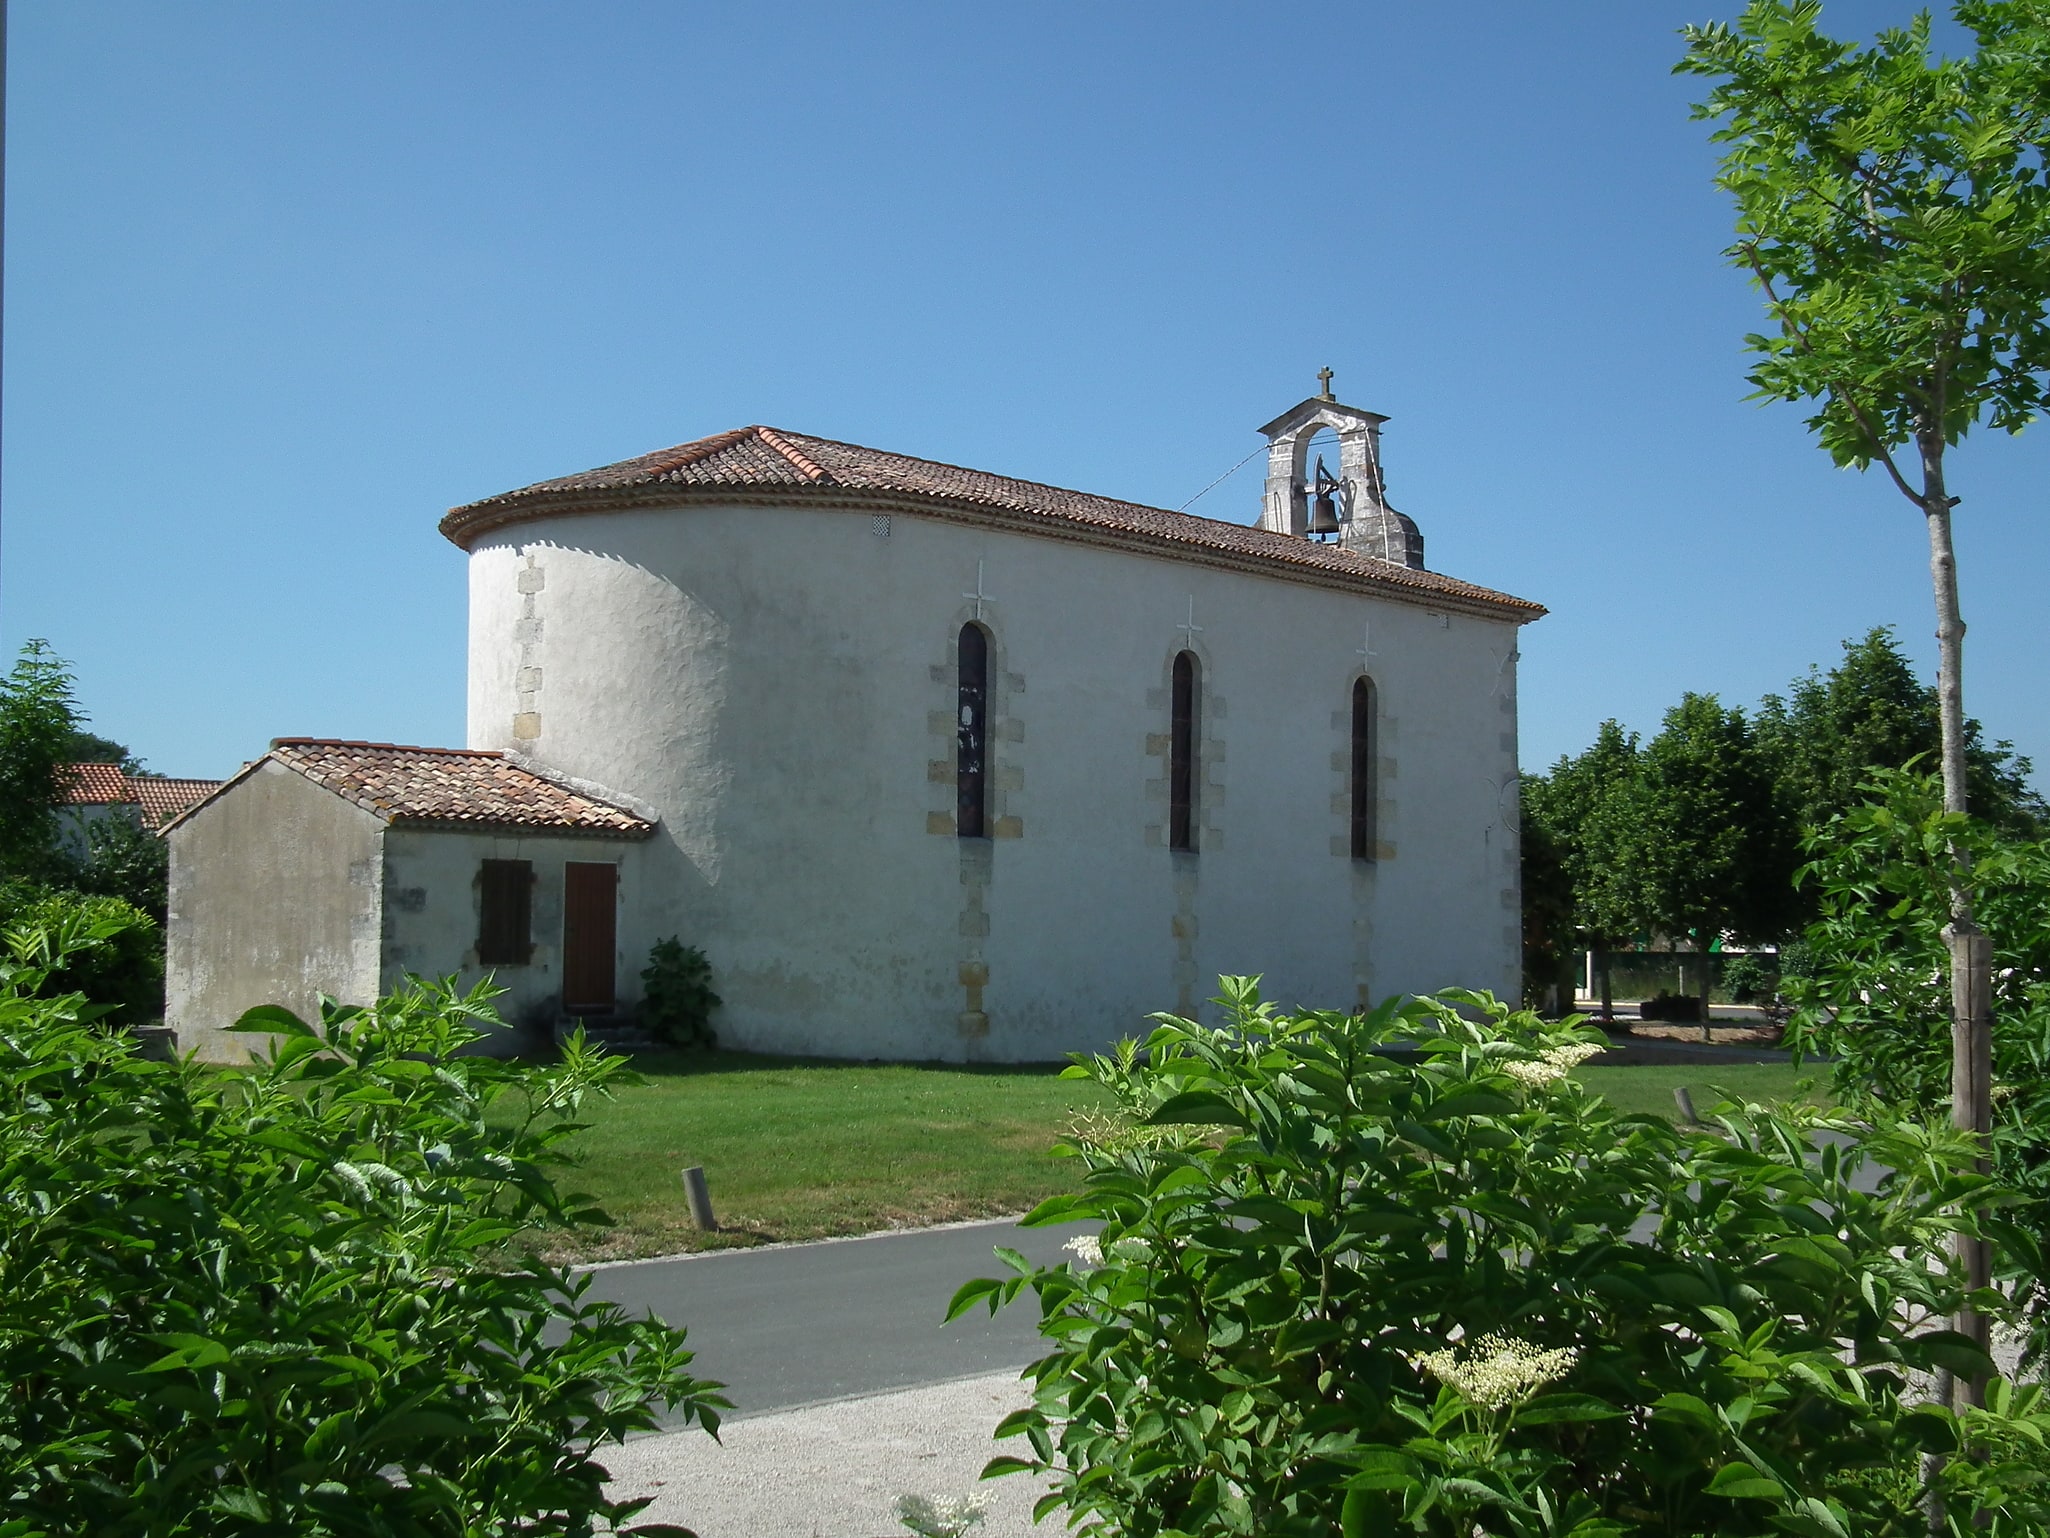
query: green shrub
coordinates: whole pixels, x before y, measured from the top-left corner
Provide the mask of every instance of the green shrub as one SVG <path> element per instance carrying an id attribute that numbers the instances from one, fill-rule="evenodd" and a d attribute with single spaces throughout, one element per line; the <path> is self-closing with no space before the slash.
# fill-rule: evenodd
<path id="1" fill-rule="evenodd" d="M 1943 811 L 1939 782 L 1930 777 L 1896 772 L 1875 777 L 1872 800 L 1815 834 L 1803 879 L 1818 889 L 1820 913 L 1783 985 L 1793 1009 L 1786 1038 L 1797 1050 L 1831 1055 L 1833 1092 L 1847 1106 L 1883 1105 L 1931 1120 L 1949 1117 L 1952 1062 L 1949 957 L 1942 931 L 1949 918 L 1949 848 L 1954 841 L 1971 855 L 1977 921 L 1993 941 L 1993 1162 L 1996 1175 L 2027 1198 L 2009 1211 L 1996 1234 L 1996 1274 L 2017 1290 L 2031 1314 L 2031 1359 L 2050 1357 L 2050 839 L 2025 839 Z"/>
<path id="2" fill-rule="evenodd" d="M 146 913 L 120 897 L 84 894 L 17 881 L 0 883 L 0 935 L 41 936 L 31 944 L 39 955 L 43 995 L 83 994 L 96 1008 L 96 1017 L 114 1025 L 138 1025 L 161 1019 L 164 1013 L 164 942 L 161 927 Z"/>
<path id="3" fill-rule="evenodd" d="M 1123 1115 L 1079 1128 L 1066 1144 L 1085 1167 L 1084 1191 L 1044 1202 L 1027 1222 L 1102 1221 L 1078 1264 L 1040 1268 L 1000 1251 L 1015 1274 L 962 1287 L 953 1312 L 1034 1289 L 1051 1352 L 1035 1365 L 1036 1402 L 998 1429 L 1030 1446 L 990 1471 L 1050 1470 L 1058 1483 L 1041 1507 L 1101 1535 L 1346 1535 L 1901 1534 L 1924 1532 L 1922 1453 L 1966 1442 L 1985 1457 L 1943 1466 L 1954 1532 L 1994 1507 L 1997 1533 L 2039 1533 L 2046 1518 L 2038 1439 L 2050 1429 L 2040 1396 L 1999 1388 L 1993 1409 L 1964 1416 L 1914 1402 L 1913 1375 L 1941 1366 L 1986 1372 L 1987 1360 L 1940 1321 L 1960 1299 L 1948 1234 L 1988 1189 L 1958 1133 L 1892 1122 L 1861 1126 L 1807 1108 L 1719 1107 L 1717 1129 L 1690 1135 L 1656 1118 L 1624 1116 L 1569 1076 L 1603 1042 L 1576 1018 L 1555 1027 L 1474 993 L 1384 1004 L 1367 1015 L 1277 1015 L 1247 979 L 1226 979 L 1222 1029 L 1164 1016 L 1145 1046 L 1070 1069 L 1112 1089 Z"/>
<path id="4" fill-rule="evenodd" d="M 717 1045 L 710 1014 L 722 1001 L 710 984 L 710 962 L 700 948 L 683 946 L 676 936 L 658 941 L 651 949 L 649 965 L 642 971 L 643 995 L 637 1018 L 660 1040 L 675 1047 L 709 1051 Z"/>
<path id="5" fill-rule="evenodd" d="M 682 1333 L 587 1297 L 587 1279 L 507 1251 L 525 1225 L 603 1221 L 551 1181 L 582 1100 L 617 1080 L 620 1064 L 571 1039 L 559 1064 L 537 1069 L 466 1052 L 494 1025 L 488 991 L 417 982 L 368 1008 L 324 1005 L 318 1030 L 275 1006 L 249 1011 L 236 1029 L 274 1034 L 267 1054 L 242 1072 L 141 1059 L 126 1040 L 91 1028 L 84 998 L 43 993 L 79 938 L 112 938 L 107 918 L 81 929 L 75 914 L 60 934 L 17 933 L 0 975 L 0 1534 L 46 1534 L 468 1538 L 605 1532 L 643 1505 L 608 1500 L 598 1446 L 653 1426 L 662 1406 L 714 1428 L 722 1400 L 688 1373 Z"/>
<path id="6" fill-rule="evenodd" d="M 121 898 L 147 914 L 161 926 L 165 921 L 167 908 L 168 842 L 127 816 L 117 814 L 97 819 L 85 826 L 87 855 L 65 882 L 80 892 Z"/>
<path id="7" fill-rule="evenodd" d="M 1754 954 L 1741 954 L 1729 958 L 1722 977 L 1722 986 L 1731 1001 L 1739 1004 L 1768 1003 L 1777 995 L 1778 971 L 1767 959 Z"/>

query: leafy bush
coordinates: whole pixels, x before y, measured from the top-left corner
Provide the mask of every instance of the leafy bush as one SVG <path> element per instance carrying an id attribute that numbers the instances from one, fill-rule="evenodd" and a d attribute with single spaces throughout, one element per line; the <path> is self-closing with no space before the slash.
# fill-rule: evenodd
<path id="1" fill-rule="evenodd" d="M 604 1532 L 642 1506 L 607 1499 L 598 1445 L 653 1426 L 662 1406 L 714 1429 L 723 1400 L 688 1374 L 682 1333 L 586 1297 L 587 1280 L 505 1249 L 523 1225 L 602 1221 L 551 1183 L 581 1100 L 617 1079 L 620 1064 L 573 1038 L 555 1067 L 525 1067 L 465 1052 L 494 1024 L 487 991 L 420 982 L 365 1009 L 324 1004 L 318 1030 L 275 1006 L 251 1010 L 235 1028 L 276 1034 L 268 1054 L 240 1073 L 141 1059 L 126 1040 L 91 1029 L 85 999 L 41 994 L 79 939 L 111 939 L 111 919 L 70 916 L 55 936 L 18 932 L 0 980 L 0 1533 L 14 1534 L 443 1536 Z"/>
<path id="2" fill-rule="evenodd" d="M 2040 1361 L 2050 1350 L 2050 840 L 2019 838 L 1945 812 L 1935 779 L 1902 773 L 1879 776 L 1871 787 L 1876 800 L 1845 815 L 1810 841 L 1814 859 L 1802 876 L 1819 890 L 1820 918 L 1808 931 L 1801 977 L 1790 975 L 1784 987 L 1793 1006 L 1787 1037 L 1797 1050 L 1832 1054 L 1834 1093 L 1847 1105 L 1878 1102 L 1932 1120 L 1949 1116 L 1952 1058 L 1948 953 L 1941 932 L 1948 919 L 1949 847 L 1953 839 L 1971 854 L 1978 922 L 1993 940 L 1993 1161 L 1996 1175 L 2029 1199 L 2011 1210 L 1997 1235 L 1998 1274 L 2019 1291 L 2031 1316 L 2031 1356 Z"/>
<path id="3" fill-rule="evenodd" d="M 710 984 L 710 962 L 700 948 L 683 946 L 676 936 L 659 941 L 651 949 L 649 966 L 642 971 L 643 995 L 638 1018 L 659 1040 L 681 1048 L 709 1051 L 716 1046 L 716 1035 L 711 1023 L 711 1013 L 722 1001 Z"/>
<path id="4" fill-rule="evenodd" d="M 91 821 L 86 827 L 87 856 L 68 877 L 66 884 L 82 892 L 120 898 L 147 914 L 161 927 L 167 913 L 168 847 L 166 841 L 127 816 L 118 814 Z"/>
<path id="5" fill-rule="evenodd" d="M 1777 994 L 1778 976 L 1776 968 L 1763 957 L 1753 954 L 1739 954 L 1729 958 L 1723 972 L 1722 981 L 1723 988 L 1732 1002 L 1742 1004 L 1770 1002 Z"/>
<path id="6" fill-rule="evenodd" d="M 1891 1121 L 1862 1126 L 1806 1108 L 1719 1107 L 1717 1131 L 1688 1134 L 1654 1118 L 1624 1116 L 1569 1076 L 1602 1042 L 1576 1018 L 1554 1027 L 1475 993 L 1384 1004 L 1365 1016 L 1276 1014 L 1248 979 L 1224 979 L 1222 1029 L 1165 1016 L 1146 1044 L 1069 1069 L 1111 1088 L 1123 1114 L 1081 1128 L 1066 1142 L 1085 1167 L 1084 1191 L 1043 1202 L 1027 1222 L 1102 1221 L 1074 1264 L 1040 1268 L 1000 1251 L 1014 1275 L 964 1285 L 953 1312 L 1035 1291 L 1051 1352 L 1035 1365 L 1036 1402 L 998 1428 L 1030 1446 L 989 1471 L 1051 1470 L 1058 1485 L 1041 1507 L 1104 1535 L 1536 1534 L 1567 1536 L 1922 1533 L 1923 1453 L 1967 1443 L 1986 1461 L 1953 1460 L 1940 1471 L 1954 1533 L 1995 1512 L 1994 1532 L 2038 1532 L 2049 1515 L 2036 1444 L 2050 1422 L 2035 1391 L 1997 1390 L 1992 1409 L 1963 1416 L 1914 1401 L 1913 1376 L 1939 1367 L 1988 1371 L 1984 1357 L 1940 1322 L 1960 1298 L 1947 1236 L 1988 1193 L 1958 1133 Z"/>
<path id="7" fill-rule="evenodd" d="M 19 881 L 0 883 L 0 935 L 27 935 L 41 976 L 39 991 L 47 998 L 77 992 L 93 1002 L 96 1017 L 114 1025 L 136 1025 L 161 1019 L 164 1013 L 164 943 L 161 928 L 147 913 L 119 897 L 89 895 Z"/>

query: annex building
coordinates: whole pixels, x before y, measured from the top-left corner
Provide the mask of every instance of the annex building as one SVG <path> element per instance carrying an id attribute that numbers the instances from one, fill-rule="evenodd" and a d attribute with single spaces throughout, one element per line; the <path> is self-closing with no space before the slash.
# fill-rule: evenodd
<path id="1" fill-rule="evenodd" d="M 1542 607 L 1426 569 L 1421 534 L 1385 497 L 1377 414 L 1338 403 L 1326 390 L 1268 424 L 1268 475 L 1257 525 L 1201 518 L 768 427 L 746 427 L 452 509 L 440 528 L 469 558 L 468 744 L 461 749 L 284 739 L 172 824 L 168 1015 L 183 1048 L 236 1057 L 249 1038 L 218 1033 L 253 1003 L 364 999 L 412 974 L 496 975 L 509 1022 L 542 1035 L 562 1017 L 630 1012 L 650 946 L 674 934 L 711 958 L 722 1043 L 767 1051 L 904 1059 L 1046 1060 L 1143 1032 L 1150 1011 L 1198 1011 L 1220 972 L 1256 972 L 1283 1004 L 1335 1008 L 1456 984 L 1514 994 L 1519 984 L 1516 634 Z M 1309 464 L 1313 436 L 1337 434 L 1338 473 Z"/>

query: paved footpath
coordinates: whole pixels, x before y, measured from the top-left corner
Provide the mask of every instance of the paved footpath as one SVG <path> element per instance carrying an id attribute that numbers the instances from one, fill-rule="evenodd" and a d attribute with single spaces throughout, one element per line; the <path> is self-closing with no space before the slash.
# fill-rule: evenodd
<path id="1" fill-rule="evenodd" d="M 692 1371 L 725 1383 L 736 1408 L 716 1442 L 696 1428 L 640 1438 L 602 1454 L 616 1495 L 656 1497 L 639 1521 L 677 1523 L 717 1538 L 903 1538 L 893 1510 L 899 1495 L 957 1496 L 980 1491 L 993 1503 L 975 1538 L 1025 1538 L 1034 1531 L 1029 1512 L 1045 1485 L 1016 1475 L 979 1486 L 980 1469 L 999 1449 L 990 1438 L 997 1423 L 1028 1398 L 1017 1370 L 1043 1353 L 1030 1293 L 992 1318 L 981 1308 L 942 1328 L 946 1305 L 964 1280 L 1003 1272 L 991 1249 L 1004 1244 L 1043 1264 L 1059 1260 L 1065 1241 L 1093 1224 L 1024 1230 L 1005 1220 L 853 1239 L 605 1265 L 594 1269 L 593 1292 L 684 1327 L 697 1354 Z M 1055 1517 L 1038 1534 L 1063 1530 Z"/>

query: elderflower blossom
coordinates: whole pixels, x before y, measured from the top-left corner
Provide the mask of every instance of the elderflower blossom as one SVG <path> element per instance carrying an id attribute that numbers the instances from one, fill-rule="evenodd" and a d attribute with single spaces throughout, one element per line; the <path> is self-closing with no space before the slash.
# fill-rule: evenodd
<path id="1" fill-rule="evenodd" d="M 1145 1239 L 1138 1236 L 1126 1236 L 1113 1241 L 1104 1252 L 1115 1260 L 1126 1262 L 1142 1262 L 1152 1257 L 1152 1245 Z"/>
<path id="2" fill-rule="evenodd" d="M 1540 1088 L 1564 1078 L 1582 1063 L 1606 1050 L 1600 1045 L 1587 1042 L 1572 1042 L 1550 1049 L 1537 1059 L 1512 1061 L 1501 1064 L 1502 1071 L 1527 1088 Z"/>
<path id="3" fill-rule="evenodd" d="M 1078 1235 L 1067 1241 L 1062 1248 L 1074 1254 L 1081 1263 L 1087 1266 L 1100 1266 L 1103 1262 L 1103 1254 L 1099 1239 L 1093 1235 Z"/>
<path id="4" fill-rule="evenodd" d="M 1418 1370 L 1429 1373 L 1479 1407 L 1498 1411 L 1525 1399 L 1538 1388 L 1562 1378 L 1580 1357 L 1577 1348 L 1544 1349 L 1510 1336 L 1495 1334 L 1479 1339 L 1462 1359 L 1453 1348 L 1415 1354 L 1409 1360 Z"/>
<path id="5" fill-rule="evenodd" d="M 990 1498 L 982 1492 L 960 1497 L 930 1497 L 908 1493 L 898 1497 L 897 1508 L 899 1519 L 908 1530 L 922 1538 L 959 1538 L 984 1519 Z"/>

